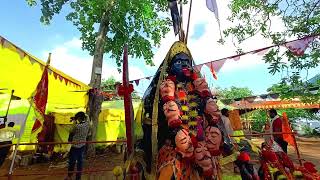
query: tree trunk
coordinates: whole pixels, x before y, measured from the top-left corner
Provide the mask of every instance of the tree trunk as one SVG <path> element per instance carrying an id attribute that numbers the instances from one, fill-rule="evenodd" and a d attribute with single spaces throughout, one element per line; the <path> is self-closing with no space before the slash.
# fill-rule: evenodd
<path id="1" fill-rule="evenodd" d="M 101 82 L 102 66 L 103 62 L 104 48 L 106 36 L 109 26 L 109 22 L 107 14 L 107 12 L 104 12 L 102 16 L 96 41 L 94 55 L 93 59 L 92 72 L 90 84 L 91 87 L 95 89 L 100 89 Z M 99 114 L 101 111 L 101 105 L 103 101 L 103 96 L 99 95 L 99 93 L 95 93 L 95 91 L 91 91 L 90 93 L 89 91 L 89 103 L 88 101 L 89 115 L 90 119 L 92 122 L 91 137 L 89 137 L 89 140 L 95 141 L 96 139 L 96 134 L 98 122 Z M 95 154 L 95 144 L 89 144 L 88 147 L 88 155 L 90 156 L 94 156 Z"/>

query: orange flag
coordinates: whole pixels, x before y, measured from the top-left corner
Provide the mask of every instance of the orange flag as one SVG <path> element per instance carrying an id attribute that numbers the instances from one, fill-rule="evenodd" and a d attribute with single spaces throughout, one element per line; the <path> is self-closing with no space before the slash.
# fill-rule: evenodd
<path id="1" fill-rule="evenodd" d="M 284 111 L 282 115 L 283 120 L 282 127 L 282 131 L 285 133 L 292 133 L 292 129 L 291 129 L 287 115 Z M 295 135 L 292 134 L 283 134 L 283 137 L 286 142 L 292 146 L 295 147 L 295 141 L 293 136 Z"/>

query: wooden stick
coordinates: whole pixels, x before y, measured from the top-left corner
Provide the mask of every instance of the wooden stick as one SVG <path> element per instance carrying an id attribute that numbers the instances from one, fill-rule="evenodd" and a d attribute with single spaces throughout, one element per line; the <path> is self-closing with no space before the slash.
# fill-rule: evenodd
<path id="1" fill-rule="evenodd" d="M 90 144 L 107 143 L 125 143 L 128 141 L 124 140 L 119 140 L 115 141 L 87 141 L 71 142 L 46 142 L 30 143 L 21 143 L 18 145 L 54 145 L 71 144 L 82 144 L 80 143 Z M 14 146 L 18 144 L 7 144 L 5 145 L 0 145 L 0 148 L 5 147 Z"/>
<path id="2" fill-rule="evenodd" d="M 185 39 L 185 43 L 187 44 L 189 31 L 190 20 L 192 7 L 192 0 L 190 0 L 189 12 L 188 17 L 187 30 Z"/>
<path id="3" fill-rule="evenodd" d="M 294 132 L 282 133 L 283 132 L 276 133 L 278 132 L 274 133 L 265 133 L 253 134 L 239 135 L 228 135 L 231 137 L 238 137 L 253 136 L 257 136 L 270 135 L 274 135 L 289 134 L 298 134 Z"/>

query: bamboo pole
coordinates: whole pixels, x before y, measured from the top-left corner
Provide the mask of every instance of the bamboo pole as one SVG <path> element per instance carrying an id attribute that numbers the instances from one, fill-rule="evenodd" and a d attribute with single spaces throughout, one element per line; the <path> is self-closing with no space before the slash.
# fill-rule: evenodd
<path id="1" fill-rule="evenodd" d="M 187 44 L 189 31 L 190 21 L 192 6 L 192 0 L 190 0 L 189 12 L 188 17 L 187 30 L 185 39 L 185 43 Z"/>
<path id="2" fill-rule="evenodd" d="M 32 105 L 32 103 L 30 103 L 25 119 L 21 127 L 20 128 L 19 137 L 16 145 L 15 146 L 14 152 L 10 167 L 8 177 L 9 180 L 13 179 L 12 178 L 13 168 L 17 153 L 20 143 L 22 134 L 25 128 L 26 123 L 28 116 L 29 116 Z"/>

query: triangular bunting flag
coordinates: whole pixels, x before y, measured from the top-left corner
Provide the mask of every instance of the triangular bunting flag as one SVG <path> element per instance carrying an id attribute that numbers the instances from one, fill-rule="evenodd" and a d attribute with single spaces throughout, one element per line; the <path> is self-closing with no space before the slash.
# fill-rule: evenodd
<path id="1" fill-rule="evenodd" d="M 194 66 L 194 70 L 197 72 L 201 72 L 201 70 L 203 66 L 203 64 L 199 64 L 199 65 Z"/>
<path id="2" fill-rule="evenodd" d="M 269 51 L 269 48 L 265 48 L 267 49 L 260 49 L 253 52 L 253 54 L 256 54 L 261 56 L 265 54 Z"/>
<path id="3" fill-rule="evenodd" d="M 5 39 L 0 36 L 0 45 L 3 46 Z"/>
<path id="4" fill-rule="evenodd" d="M 48 73 L 51 75 L 53 71 L 52 70 L 48 68 Z"/>
<path id="5" fill-rule="evenodd" d="M 62 82 L 63 78 L 61 75 L 58 75 L 60 82 Z"/>
<path id="6" fill-rule="evenodd" d="M 139 79 L 134 81 L 137 86 L 139 85 L 139 81 L 141 81 Z"/>
<path id="7" fill-rule="evenodd" d="M 44 66 L 43 65 L 39 63 L 39 65 L 42 71 L 44 70 Z"/>
<path id="8" fill-rule="evenodd" d="M 234 56 L 232 59 L 235 61 L 241 60 L 240 59 L 240 55 L 236 55 L 238 56 Z"/>
<path id="9" fill-rule="evenodd" d="M 223 66 L 226 61 L 226 59 L 224 59 L 222 60 L 214 61 L 206 63 L 204 64 L 211 70 L 213 67 L 215 70 L 215 72 L 219 72 L 219 71 Z"/>
<path id="10" fill-rule="evenodd" d="M 145 78 L 148 80 L 152 79 L 151 78 L 151 76 Z"/>
<path id="11" fill-rule="evenodd" d="M 32 65 L 35 63 L 35 60 L 31 57 L 29 55 L 29 60 Z"/>
<path id="12" fill-rule="evenodd" d="M 65 84 L 68 85 L 69 80 L 66 78 L 64 78 Z"/>
<path id="13" fill-rule="evenodd" d="M 53 75 L 56 80 L 58 75 L 58 74 L 54 72 L 53 71 Z"/>
<path id="14" fill-rule="evenodd" d="M 25 53 L 25 52 L 18 48 L 17 47 L 16 51 L 19 55 L 20 56 L 20 60 L 23 60 L 26 54 Z"/>
<path id="15" fill-rule="evenodd" d="M 4 48 L 8 48 L 10 45 L 10 43 L 8 41 L 4 40 L 3 42 L 3 46 Z"/>
<path id="16" fill-rule="evenodd" d="M 308 37 L 301 39 L 290 42 L 284 44 L 284 46 L 288 48 L 288 50 L 292 52 L 294 55 L 299 56 L 303 56 L 304 54 L 304 52 L 312 41 L 315 39 L 315 36 L 311 37 Z"/>
<path id="17" fill-rule="evenodd" d="M 216 71 L 214 69 L 213 63 L 215 62 L 208 62 L 210 63 L 206 63 L 206 64 L 209 68 L 215 80 L 216 79 L 217 80 L 218 79 L 217 76 Z"/>

